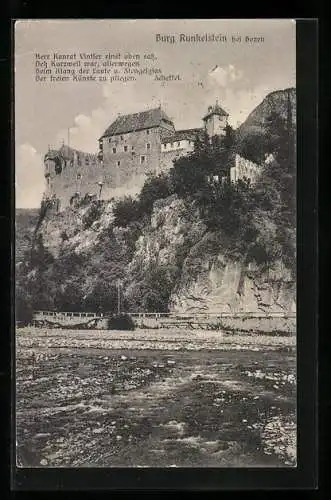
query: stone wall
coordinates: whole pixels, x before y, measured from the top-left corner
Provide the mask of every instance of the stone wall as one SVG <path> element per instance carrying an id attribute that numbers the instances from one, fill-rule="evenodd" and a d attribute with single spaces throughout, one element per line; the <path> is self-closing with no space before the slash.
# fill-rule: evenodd
<path id="1" fill-rule="evenodd" d="M 161 140 L 164 135 L 169 133 L 169 129 L 164 127 L 156 127 L 103 138 L 103 178 L 106 186 L 110 186 L 115 189 L 119 187 L 131 184 L 135 177 L 139 177 L 149 172 L 159 173 L 160 168 L 161 146 Z"/>
<path id="2" fill-rule="evenodd" d="M 261 167 L 254 163 L 240 156 L 241 155 L 235 154 L 235 162 L 234 166 L 230 170 L 230 178 L 232 182 L 236 182 L 240 179 L 244 179 L 245 178 L 250 179 L 252 184 L 256 181 L 259 176 L 261 171 Z"/>
<path id="3" fill-rule="evenodd" d="M 56 197 L 59 201 L 59 210 L 62 210 L 70 205 L 71 198 L 78 192 L 82 198 L 87 194 L 98 195 L 100 188 L 97 182 L 102 181 L 103 175 L 101 167 L 99 162 L 89 154 L 80 153 L 79 158 L 70 159 L 58 155 L 57 160 L 45 157 L 45 180 L 46 184 L 45 195 L 46 199 Z"/>

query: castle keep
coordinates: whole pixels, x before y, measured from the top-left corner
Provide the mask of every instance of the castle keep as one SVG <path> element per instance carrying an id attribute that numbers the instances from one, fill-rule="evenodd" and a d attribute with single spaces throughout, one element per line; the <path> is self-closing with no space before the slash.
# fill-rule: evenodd
<path id="1" fill-rule="evenodd" d="M 46 181 L 45 199 L 53 201 L 57 211 L 61 211 L 78 200 L 86 197 L 104 199 L 108 199 L 115 195 L 117 189 L 141 188 L 147 173 L 157 174 L 169 170 L 176 158 L 188 154 L 193 150 L 196 137 L 205 130 L 209 137 L 217 135 L 224 136 L 228 120 L 228 114 L 216 102 L 216 106 L 209 106 L 207 114 L 203 117 L 204 127 L 184 130 L 176 130 L 173 122 L 160 107 L 137 113 L 125 115 L 119 115 L 99 139 L 99 154 L 84 153 L 64 145 L 58 150 L 49 150 L 46 154 L 44 160 L 45 177 Z M 234 168 L 231 172 L 231 179 L 235 181 L 251 174 L 256 177 L 259 167 L 237 156 Z"/>

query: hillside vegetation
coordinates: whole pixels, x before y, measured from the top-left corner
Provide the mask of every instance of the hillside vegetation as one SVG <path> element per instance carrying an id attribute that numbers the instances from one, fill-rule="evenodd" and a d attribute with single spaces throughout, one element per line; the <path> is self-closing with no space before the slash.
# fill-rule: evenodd
<path id="1" fill-rule="evenodd" d="M 117 306 L 117 281 L 122 283 L 122 307 L 128 311 L 211 310 L 283 310 L 291 307 L 295 297 L 295 129 L 292 116 L 284 118 L 287 92 L 281 90 L 279 97 L 272 96 L 272 106 L 262 105 L 263 131 L 256 142 L 256 115 L 248 117 L 248 125 L 235 133 L 229 126 L 225 138 L 215 138 L 210 145 L 207 136 L 197 139 L 194 150 L 190 155 L 177 159 L 169 173 L 156 176 L 148 176 L 139 196 L 105 202 L 97 201 L 68 209 L 62 213 L 42 212 L 31 252 L 26 252 L 25 259 L 17 271 L 18 313 L 26 318 L 32 309 L 55 309 L 71 311 L 115 311 Z M 226 176 L 234 154 L 246 152 L 248 158 L 258 163 L 268 153 L 273 153 L 274 161 L 264 167 L 258 182 L 253 186 L 245 179 L 233 185 Z M 215 174 L 219 180 L 213 181 Z"/>

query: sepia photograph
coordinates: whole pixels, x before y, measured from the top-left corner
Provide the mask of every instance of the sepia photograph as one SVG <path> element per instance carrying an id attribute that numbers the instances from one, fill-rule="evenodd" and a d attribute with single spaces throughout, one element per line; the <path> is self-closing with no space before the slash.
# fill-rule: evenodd
<path id="1" fill-rule="evenodd" d="M 297 468 L 297 388 L 296 109 L 296 22 L 290 19 L 202 20 L 42 20 L 16 20 L 14 37 L 15 157 L 15 410 L 16 468 L 144 467 Z"/>

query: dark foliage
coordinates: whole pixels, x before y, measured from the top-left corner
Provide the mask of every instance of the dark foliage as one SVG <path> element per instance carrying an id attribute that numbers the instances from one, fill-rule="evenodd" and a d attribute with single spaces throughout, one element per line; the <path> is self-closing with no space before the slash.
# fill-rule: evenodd
<path id="1" fill-rule="evenodd" d="M 40 232 L 36 238 L 30 254 L 31 258 L 30 263 L 30 267 L 33 268 L 38 267 L 39 271 L 43 271 L 49 267 L 54 261 L 52 254 L 44 247 L 42 235 L 41 236 Z"/>
<path id="2" fill-rule="evenodd" d="M 130 310 L 140 310 L 148 312 L 168 312 L 169 302 L 170 297 L 178 276 L 179 270 L 176 266 L 156 266 L 151 265 L 148 269 L 146 269 L 140 278 L 136 275 L 137 283 L 134 294 L 130 299 L 128 306 Z"/>
<path id="3" fill-rule="evenodd" d="M 108 320 L 108 329 L 113 330 L 128 330 L 132 331 L 135 329 L 135 325 L 130 315 L 126 314 L 118 314 L 120 315 L 115 315 L 111 316 Z"/>
<path id="4" fill-rule="evenodd" d="M 28 296 L 25 290 L 17 286 L 15 296 L 15 315 L 16 323 L 22 326 L 26 326 L 30 324 L 32 320 L 33 314 L 33 310 L 31 302 L 31 297 Z"/>
<path id="5" fill-rule="evenodd" d="M 149 174 L 137 199 L 127 195 L 124 199 L 118 201 L 115 205 L 113 210 L 114 216 L 114 225 L 120 227 L 126 227 L 132 224 L 141 223 L 148 223 L 150 217 L 153 210 L 154 201 L 170 196 L 173 192 L 168 176 L 165 174 L 160 174 L 156 176 Z"/>
<path id="6" fill-rule="evenodd" d="M 295 168 L 294 133 L 280 117 L 272 116 L 266 122 L 260 144 L 248 140 L 244 147 L 251 148 L 251 159 L 256 162 L 267 152 L 273 152 L 274 161 L 263 167 L 262 175 L 253 186 L 245 179 L 234 184 L 229 181 L 229 170 L 238 147 L 233 131 L 229 126 L 224 137 L 216 137 L 211 142 L 206 135 L 198 138 L 192 153 L 175 161 L 168 175 L 148 176 L 138 198 L 127 197 L 114 203 L 114 222 L 99 235 L 92 254 L 78 255 L 63 244 L 58 258 L 54 259 L 44 245 L 40 235 L 35 239 L 28 266 L 25 262 L 18 270 L 21 289 L 18 303 L 19 317 L 29 317 L 29 309 L 55 309 L 67 311 L 105 312 L 114 315 L 117 309 L 117 296 L 116 283 L 118 279 L 126 281 L 127 270 L 135 252 L 137 239 L 149 226 L 154 203 L 173 194 L 183 199 L 191 209 L 193 204 L 199 209 L 201 218 L 214 242 L 215 254 L 221 250 L 228 258 L 244 259 L 266 268 L 279 258 L 295 274 L 296 261 L 295 250 Z M 131 289 L 123 287 L 121 309 L 126 311 L 167 312 L 171 295 L 179 279 L 183 263 L 194 243 L 186 239 L 171 265 L 161 265 L 155 262 L 138 267 L 130 277 Z M 102 206 L 99 201 L 89 201 L 83 223 L 85 230 L 101 217 Z M 23 275 L 28 276 L 30 269 L 35 270 L 24 283 Z M 66 242 L 67 233 L 62 230 L 61 239 Z"/>
<path id="7" fill-rule="evenodd" d="M 84 298 L 82 302 L 83 310 L 87 312 L 107 312 L 112 313 L 116 311 L 117 305 L 117 292 L 115 284 L 100 280 L 93 288 L 91 292 Z"/>
<path id="8" fill-rule="evenodd" d="M 210 140 L 206 133 L 201 137 L 198 136 L 195 142 L 194 151 L 190 154 L 180 158 L 174 162 L 174 166 L 170 171 L 170 177 L 173 191 L 181 197 L 193 197 L 201 199 L 208 195 L 211 176 L 218 176 L 220 179 L 228 176 L 233 155 L 234 141 L 234 133 L 232 128 L 228 126 L 224 137 L 215 136 Z"/>
<path id="9" fill-rule="evenodd" d="M 99 219 L 101 215 L 102 211 L 102 204 L 103 203 L 98 200 L 97 201 L 93 201 L 90 206 L 83 218 L 83 227 L 85 230 L 91 227 L 93 223 Z"/>
<path id="10" fill-rule="evenodd" d="M 160 199 L 164 199 L 173 194 L 172 187 L 170 184 L 168 175 L 162 173 L 156 176 L 149 175 L 142 188 L 141 192 L 139 196 L 139 209 L 142 214 L 146 214 L 148 217 L 152 213 L 154 202 Z"/>
<path id="11" fill-rule="evenodd" d="M 140 206 L 139 201 L 130 196 L 126 196 L 124 199 L 117 201 L 113 209 L 114 219 L 114 225 L 120 227 L 125 227 L 132 223 L 140 220 L 142 215 L 140 211 Z"/>

